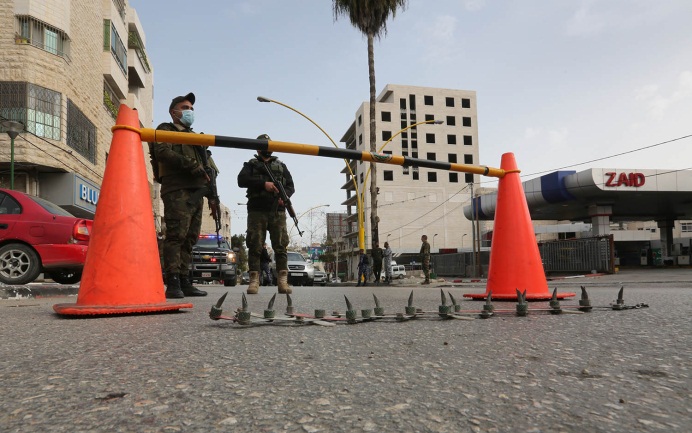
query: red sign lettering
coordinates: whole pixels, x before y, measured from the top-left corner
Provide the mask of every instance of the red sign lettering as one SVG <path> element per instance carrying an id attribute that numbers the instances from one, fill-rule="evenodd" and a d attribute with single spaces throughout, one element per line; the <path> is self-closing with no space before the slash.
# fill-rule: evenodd
<path id="1" fill-rule="evenodd" d="M 624 173 L 608 172 L 604 174 L 608 176 L 605 186 L 610 187 L 617 187 L 621 186 L 634 187 L 642 187 L 645 183 L 645 174 L 637 172 Z"/>

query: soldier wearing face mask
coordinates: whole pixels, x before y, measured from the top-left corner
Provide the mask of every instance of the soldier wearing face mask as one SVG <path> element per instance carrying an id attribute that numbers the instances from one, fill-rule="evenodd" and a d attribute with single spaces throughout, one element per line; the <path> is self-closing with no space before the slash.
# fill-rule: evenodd
<path id="1" fill-rule="evenodd" d="M 289 242 L 286 226 L 286 209 L 283 201 L 279 195 L 279 190 L 267 172 L 265 165 L 269 168 L 277 182 L 280 182 L 289 198 L 294 194 L 295 190 L 293 179 L 286 165 L 269 151 L 260 149 L 255 157 L 245 163 L 238 176 L 238 187 L 247 188 L 247 233 L 246 244 L 248 248 L 249 282 L 247 293 L 252 294 L 258 293 L 262 249 L 266 239 L 266 232 L 269 231 L 277 272 L 277 287 L 279 293 L 292 293 L 288 280 L 287 246 Z M 256 138 L 262 140 L 271 140 L 267 134 L 262 134 Z"/>
<path id="2" fill-rule="evenodd" d="M 166 298 L 182 298 L 186 296 L 206 296 L 207 292 L 198 289 L 191 284 L 189 269 L 191 262 L 192 248 L 197 241 L 200 233 L 203 213 L 204 197 L 198 195 L 193 198 L 193 193 L 207 186 L 210 180 L 204 168 L 206 161 L 206 149 L 197 146 L 158 142 L 152 143 L 151 147 L 155 178 L 161 185 L 161 196 L 164 206 L 165 238 L 163 246 L 163 255 L 166 290 Z M 161 123 L 156 129 L 178 132 L 194 133 L 191 128 L 194 121 L 194 111 L 195 95 L 189 92 L 187 95 L 174 97 L 168 109 L 172 122 Z"/>

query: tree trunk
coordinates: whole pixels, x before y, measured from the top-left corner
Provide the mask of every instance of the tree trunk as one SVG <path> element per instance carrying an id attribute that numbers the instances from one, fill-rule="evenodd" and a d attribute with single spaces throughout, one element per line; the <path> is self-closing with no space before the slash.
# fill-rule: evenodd
<path id="1" fill-rule="evenodd" d="M 370 102 L 369 106 L 370 110 L 370 152 L 374 153 L 377 152 L 376 110 L 376 90 L 375 77 L 374 54 L 374 35 L 368 34 L 368 60 L 369 72 L 370 94 Z M 378 225 L 379 219 L 377 213 L 377 197 L 378 193 L 377 182 L 377 164 L 371 162 L 370 167 L 371 173 L 370 177 L 371 181 L 370 189 L 371 207 L 371 248 L 378 240 Z"/>

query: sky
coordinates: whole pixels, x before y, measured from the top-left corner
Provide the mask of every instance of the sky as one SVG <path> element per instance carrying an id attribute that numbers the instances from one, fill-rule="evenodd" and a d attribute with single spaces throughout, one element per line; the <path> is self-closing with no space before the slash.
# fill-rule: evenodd
<path id="1" fill-rule="evenodd" d="M 502 154 L 513 152 L 524 181 L 558 169 L 585 170 L 589 168 L 654 169 L 692 169 L 692 29 L 692 1 L 682 0 L 409 0 L 408 7 L 387 22 L 387 32 L 374 46 L 377 95 L 387 83 L 477 91 L 480 164 L 499 168 Z M 130 0 L 144 29 L 148 56 L 154 71 L 154 126 L 170 119 L 167 111 L 171 98 L 191 92 L 196 94 L 194 130 L 208 134 L 252 138 L 267 132 L 273 140 L 332 147 L 326 136 L 303 117 L 277 104 L 257 102 L 259 95 L 287 104 L 310 117 L 339 144 L 360 105 L 369 99 L 367 40 L 344 16 L 335 21 L 330 0 L 221 0 L 179 1 Z M 290 154 L 276 154 L 288 165 L 297 189 L 292 201 L 304 230 L 312 216 L 315 240 L 324 229 L 316 226 L 323 212 L 345 212 L 343 160 Z M 244 234 L 246 223 L 245 192 L 237 186 L 237 174 L 254 151 L 222 148 L 212 150 L 220 173 L 218 184 L 221 201 L 232 209 L 231 233 Z M 493 186 L 495 180 L 485 177 L 483 186 Z"/>

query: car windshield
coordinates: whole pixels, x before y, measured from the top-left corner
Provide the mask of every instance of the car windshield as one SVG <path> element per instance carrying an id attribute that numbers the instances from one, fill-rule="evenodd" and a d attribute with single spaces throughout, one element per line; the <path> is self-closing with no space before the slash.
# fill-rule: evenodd
<path id="1" fill-rule="evenodd" d="M 296 262 L 297 261 L 301 262 L 305 262 L 305 260 L 301 254 L 294 252 L 288 252 L 287 255 L 287 260 Z"/>
<path id="2" fill-rule="evenodd" d="M 73 217 L 75 216 L 64 209 L 55 204 L 51 202 L 35 196 L 27 196 L 38 204 L 48 212 L 54 215 Z"/>
<path id="3" fill-rule="evenodd" d="M 197 242 L 195 246 L 205 248 L 218 248 L 217 238 L 214 236 L 212 237 L 200 237 Z M 229 245 L 225 239 L 221 239 L 221 248 L 231 249 Z"/>

